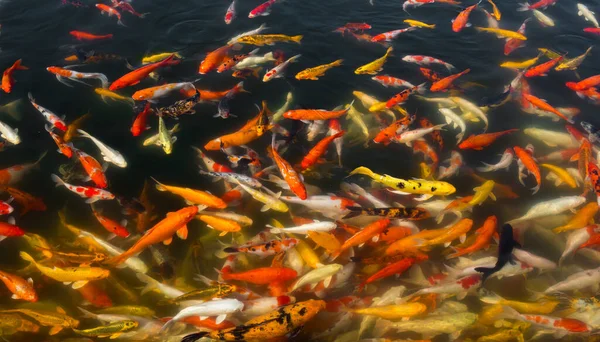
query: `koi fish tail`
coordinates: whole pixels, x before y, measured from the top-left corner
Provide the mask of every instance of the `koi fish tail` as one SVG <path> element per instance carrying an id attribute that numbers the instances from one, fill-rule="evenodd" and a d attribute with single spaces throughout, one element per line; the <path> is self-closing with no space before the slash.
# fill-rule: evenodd
<path id="1" fill-rule="evenodd" d="M 53 175 L 52 173 L 51 178 L 56 184 L 56 187 L 63 186 L 67 185 L 66 184 L 61 178 L 54 174 Z"/>
<path id="2" fill-rule="evenodd" d="M 128 27 L 119 19 L 117 22 L 119 26 L 120 25 L 124 27 Z"/>
<path id="3" fill-rule="evenodd" d="M 144 18 L 152 12 L 145 12 L 147 13 L 143 13 L 139 14 L 138 18 L 139 17 L 140 18 Z"/>
<path id="4" fill-rule="evenodd" d="M 446 259 L 451 259 L 459 257 L 468 253 L 468 251 L 464 248 L 455 248 L 455 253 L 450 254 L 446 256 Z"/>
<path id="5" fill-rule="evenodd" d="M 137 273 L 137 278 L 142 282 L 146 284 L 144 288 L 142 289 L 141 293 L 142 295 L 146 293 L 150 292 L 158 288 L 158 282 L 154 279 L 142 273 Z"/>
<path id="6" fill-rule="evenodd" d="M 533 194 L 535 194 L 540 190 L 541 184 L 542 183 L 538 183 L 535 187 L 531 189 L 533 192 Z"/>
<path id="7" fill-rule="evenodd" d="M 496 294 L 490 291 L 483 289 L 481 289 L 479 293 L 479 299 L 483 302 L 489 304 L 498 304 L 503 298 Z"/>
<path id="8" fill-rule="evenodd" d="M 291 37 L 291 40 L 299 44 L 300 44 L 303 37 L 303 35 L 299 35 Z"/>
<path id="9" fill-rule="evenodd" d="M 194 342 L 208 335 L 210 333 L 206 332 L 197 332 L 199 333 L 194 333 L 187 335 L 182 338 L 181 342 Z"/>
<path id="10" fill-rule="evenodd" d="M 480 172 L 489 172 L 493 170 L 493 165 L 483 162 L 482 162 L 484 165 L 484 167 L 477 167 L 476 170 Z M 440 168 L 441 170 L 441 167 Z"/>
<path id="11" fill-rule="evenodd" d="M 517 11 L 521 12 L 530 10 L 530 4 L 527 2 L 523 3 L 520 3 L 518 9 L 517 7 Z"/>
<path id="12" fill-rule="evenodd" d="M 355 169 L 347 176 L 350 176 L 356 174 L 360 174 L 368 176 L 372 178 L 375 178 L 377 175 L 367 167 L 359 167 Z"/>
<path id="13" fill-rule="evenodd" d="M 415 91 L 420 94 L 421 94 L 425 93 L 427 89 L 426 84 L 426 82 L 420 84 L 415 87 Z"/>
<path id="14" fill-rule="evenodd" d="M 15 69 L 22 70 L 28 70 L 29 68 L 25 66 L 22 65 L 22 60 L 20 59 L 16 61 L 14 67 L 15 65 Z"/>
<path id="15" fill-rule="evenodd" d="M 331 63 L 332 68 L 334 66 L 341 66 L 344 60 L 343 59 L 339 59 Z"/>
<path id="16" fill-rule="evenodd" d="M 101 74 L 97 74 L 96 77 L 100 80 L 102 84 L 102 88 L 107 89 L 109 86 L 109 81 L 107 77 L 105 75 Z"/>
<path id="17" fill-rule="evenodd" d="M 486 281 L 485 280 L 495 272 L 498 270 L 494 267 L 478 267 L 474 269 L 477 272 L 482 273 L 482 283 Z"/>
<path id="18" fill-rule="evenodd" d="M 33 258 L 32 256 L 25 252 L 21 251 L 20 253 L 20 257 L 24 260 L 29 262 L 33 264 L 36 264 L 36 262 Z"/>

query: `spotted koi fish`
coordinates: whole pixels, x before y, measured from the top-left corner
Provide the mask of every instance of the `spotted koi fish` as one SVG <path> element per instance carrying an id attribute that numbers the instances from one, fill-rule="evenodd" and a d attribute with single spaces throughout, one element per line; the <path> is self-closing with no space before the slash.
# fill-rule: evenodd
<path id="1" fill-rule="evenodd" d="M 257 255 L 263 257 L 275 255 L 279 253 L 284 252 L 293 247 L 298 243 L 298 239 L 292 238 L 287 238 L 279 240 L 273 240 L 263 243 L 259 244 L 245 245 L 236 247 L 232 246 L 224 249 L 224 252 L 229 253 L 247 253 Z"/>
<path id="2" fill-rule="evenodd" d="M 389 218 L 399 218 L 409 220 L 422 220 L 430 217 L 429 212 L 422 208 L 404 208 L 400 207 L 380 208 L 365 208 L 359 207 L 349 206 L 345 208 L 351 212 L 343 218 L 346 219 L 362 215 L 369 216 L 379 216 Z"/>

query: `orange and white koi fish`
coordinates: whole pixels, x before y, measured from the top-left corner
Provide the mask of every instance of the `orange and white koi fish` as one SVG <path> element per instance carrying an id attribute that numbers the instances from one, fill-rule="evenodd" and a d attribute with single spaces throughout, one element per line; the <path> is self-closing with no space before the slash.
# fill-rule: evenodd
<path id="1" fill-rule="evenodd" d="M 84 186 L 78 186 L 66 183 L 61 178 L 56 175 L 52 174 L 51 176 L 52 180 L 56 183 L 56 186 L 64 186 L 71 191 L 77 194 L 81 197 L 88 199 L 84 202 L 89 203 L 93 203 L 99 200 L 111 200 L 115 198 L 113 194 L 107 191 L 102 189 Z"/>
<path id="2" fill-rule="evenodd" d="M 46 154 L 44 152 L 36 162 L 32 163 L 15 165 L 4 169 L 0 169 L 0 185 L 10 185 L 15 184 L 21 180 L 27 173 L 38 166 L 40 162 Z"/>
<path id="3" fill-rule="evenodd" d="M 386 75 L 378 75 L 380 76 L 375 76 L 371 79 L 377 82 L 386 87 L 400 87 L 413 88 L 414 86 L 413 84 L 405 80 L 390 76 Z"/>
<path id="4" fill-rule="evenodd" d="M 65 78 L 88 85 L 87 84 L 79 80 L 83 79 L 96 79 L 100 80 L 103 88 L 107 88 L 109 84 L 108 78 L 104 74 L 98 73 L 86 73 L 74 71 L 67 69 L 54 66 L 46 67 L 46 70 L 55 75 L 58 81 L 70 87 L 73 86 L 66 82 Z"/>
<path id="5" fill-rule="evenodd" d="M 65 143 L 64 141 L 59 135 L 55 134 L 49 126 L 45 126 L 45 128 L 52 138 L 58 147 L 58 152 L 64 155 L 68 158 L 71 158 L 73 154 L 72 146 L 73 145 L 69 143 Z"/>
<path id="6" fill-rule="evenodd" d="M 278 254 L 286 251 L 294 247 L 298 243 L 298 239 L 294 238 L 285 238 L 280 240 L 271 240 L 264 243 L 256 244 L 247 244 L 240 246 L 234 247 L 234 246 L 225 248 L 224 251 L 226 253 L 246 253 L 256 255 L 262 257 L 270 256 Z"/>
<path id="7" fill-rule="evenodd" d="M 487 133 L 476 135 L 472 135 L 470 136 L 458 145 L 460 149 L 470 149 L 481 150 L 494 142 L 499 138 L 505 135 L 510 134 L 519 130 L 520 129 L 512 129 L 493 133 Z"/>
<path id="8" fill-rule="evenodd" d="M 136 91 L 132 96 L 133 100 L 140 101 L 145 100 L 150 102 L 154 102 L 154 100 L 164 97 L 170 94 L 171 92 L 179 90 L 183 92 L 194 91 L 195 93 L 195 88 L 193 84 L 189 82 L 184 82 L 180 83 L 173 83 L 147 88 L 140 90 Z"/>
<path id="9" fill-rule="evenodd" d="M 33 286 L 33 280 L 30 278 L 26 280 L 18 276 L 4 271 L 0 271 L 0 279 L 13 294 L 11 298 L 14 299 L 22 299 L 26 301 L 33 302 L 37 302 L 38 298 L 37 294 Z"/>
<path id="10" fill-rule="evenodd" d="M 121 264 L 130 257 L 135 255 L 147 248 L 148 246 L 162 242 L 167 245 L 170 244 L 175 233 L 181 238 L 187 238 L 187 223 L 192 220 L 198 211 L 198 206 L 188 206 L 177 211 L 168 213 L 166 217 L 158 223 L 152 228 L 148 230 L 146 234 L 141 237 L 133 246 L 123 253 L 107 261 L 109 263 L 117 265 Z"/>
<path id="11" fill-rule="evenodd" d="M 43 115 L 47 122 L 51 124 L 51 128 L 54 127 L 64 132 L 67 130 L 67 126 L 63 119 L 59 117 L 55 114 L 47 109 L 37 104 L 34 99 L 31 93 L 28 93 L 29 100 L 34 107 Z"/>
<path id="12" fill-rule="evenodd" d="M 106 13 L 109 17 L 112 16 L 116 16 L 118 20 L 117 23 L 122 26 L 125 26 L 123 22 L 121 20 L 121 13 L 119 12 L 114 8 L 104 4 L 97 4 L 94 6 L 100 10 L 102 14 Z"/>
<path id="13" fill-rule="evenodd" d="M 95 184 L 98 188 L 106 188 L 108 185 L 106 177 L 104 173 L 103 168 L 98 161 L 84 152 L 73 147 L 71 147 L 75 153 L 84 169 L 90 178 Z"/>
<path id="14" fill-rule="evenodd" d="M 379 34 L 371 38 L 372 43 L 373 42 L 388 42 L 394 39 L 401 34 L 408 32 L 413 31 L 417 29 L 416 27 L 407 27 L 409 28 L 400 29 L 387 32 Z"/>
<path id="15" fill-rule="evenodd" d="M 2 80 L 2 90 L 7 93 L 11 93 L 13 87 L 16 81 L 14 80 L 13 75 L 14 71 L 17 70 L 26 70 L 29 68 L 20 64 L 23 60 L 19 59 L 10 67 L 6 69 L 3 73 Z"/>
<path id="16" fill-rule="evenodd" d="M 161 61 L 143 66 L 126 74 L 115 81 L 110 85 L 109 90 L 113 91 L 137 84 L 142 80 L 147 77 L 153 72 L 162 67 L 169 65 L 174 65 L 179 63 L 179 60 L 173 60 L 176 54 L 172 54 L 172 55 L 165 59 Z"/>
<path id="17" fill-rule="evenodd" d="M 441 180 L 452 176 L 458 173 L 459 169 L 463 166 L 463 159 L 460 153 L 456 151 L 451 151 L 451 157 L 446 161 L 450 163 L 448 167 L 440 166 L 438 175 L 437 180 Z"/>

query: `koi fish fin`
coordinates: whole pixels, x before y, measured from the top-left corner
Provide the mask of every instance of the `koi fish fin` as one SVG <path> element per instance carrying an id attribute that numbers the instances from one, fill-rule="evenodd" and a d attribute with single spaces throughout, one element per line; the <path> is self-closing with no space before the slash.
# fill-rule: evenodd
<path id="1" fill-rule="evenodd" d="M 188 230 L 187 225 L 185 225 L 178 229 L 176 233 L 179 238 L 183 240 L 187 239 L 188 234 Z"/>
<path id="2" fill-rule="evenodd" d="M 169 238 L 163 241 L 163 244 L 166 245 L 170 245 L 173 239 L 172 237 Z"/>
<path id="3" fill-rule="evenodd" d="M 56 75 L 56 79 L 61 83 L 62 83 L 67 86 L 69 87 L 73 87 L 73 85 L 72 85 L 68 83 L 67 83 L 65 78 L 59 75 Z"/>
<path id="4" fill-rule="evenodd" d="M 215 322 L 216 324 L 220 324 L 226 319 L 227 315 L 226 314 L 222 314 L 216 317 Z"/>
<path id="5" fill-rule="evenodd" d="M 52 327 L 49 331 L 49 335 L 55 335 L 59 333 L 59 332 L 63 330 L 63 327 L 57 325 L 57 326 Z"/>
<path id="6" fill-rule="evenodd" d="M 72 284 L 72 288 L 74 289 L 78 289 L 81 288 L 87 284 L 88 282 L 87 280 L 83 280 L 81 281 L 77 281 Z"/>

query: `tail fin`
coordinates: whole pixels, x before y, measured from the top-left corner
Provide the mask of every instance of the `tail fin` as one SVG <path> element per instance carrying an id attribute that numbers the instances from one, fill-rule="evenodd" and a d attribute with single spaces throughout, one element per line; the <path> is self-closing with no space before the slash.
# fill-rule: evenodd
<path id="1" fill-rule="evenodd" d="M 78 309 L 82 312 L 83 316 L 83 317 L 87 318 L 96 319 L 98 316 L 95 314 L 82 308 L 83 307 L 78 307 Z"/>
<path id="2" fill-rule="evenodd" d="M 61 178 L 54 174 L 52 174 L 51 177 L 51 179 L 55 182 L 57 187 L 62 185 L 66 185 L 66 184 Z"/>
<path id="3" fill-rule="evenodd" d="M 360 174 L 368 176 L 373 178 L 375 177 L 375 173 L 368 168 L 366 167 L 359 167 L 355 169 L 347 176 L 350 176 L 356 174 Z"/>
<path id="4" fill-rule="evenodd" d="M 208 332 L 197 332 L 199 333 L 194 333 L 187 335 L 186 336 L 182 338 L 181 342 L 194 342 L 208 335 L 210 333 Z"/>
<path id="5" fill-rule="evenodd" d="M 533 192 L 533 194 L 535 194 L 540 190 L 541 184 L 542 183 L 538 183 L 535 187 L 531 189 Z"/>
<path id="6" fill-rule="evenodd" d="M 25 66 L 22 65 L 21 62 L 22 64 L 22 59 L 20 59 L 16 61 L 14 65 L 15 67 L 15 69 L 22 70 L 28 70 L 29 68 Z"/>
<path id="7" fill-rule="evenodd" d="M 137 273 L 137 278 L 141 281 L 147 285 L 142 289 L 141 294 L 142 295 L 146 293 L 150 292 L 156 289 L 157 289 L 157 285 L 158 281 L 142 273 Z"/>
<path id="8" fill-rule="evenodd" d="M 296 43 L 300 44 L 303 37 L 303 35 L 299 35 L 291 37 L 292 41 L 296 42 Z"/>
<path id="9" fill-rule="evenodd" d="M 415 87 L 415 91 L 420 94 L 424 94 L 427 89 L 426 84 L 426 82 L 420 84 Z"/>
<path id="10" fill-rule="evenodd" d="M 156 184 L 155 186 L 157 190 L 162 192 L 163 191 L 167 191 L 166 187 L 161 183 L 154 178 L 153 177 L 149 177 L 155 182 L 156 182 Z"/>
<path id="11" fill-rule="evenodd" d="M 338 66 L 342 65 L 342 64 L 344 60 L 343 59 L 339 59 L 331 63 L 331 66 Z"/>
<path id="12" fill-rule="evenodd" d="M 105 89 L 109 87 L 109 81 L 107 77 L 103 74 L 98 73 L 97 78 L 101 81 L 102 85 L 102 89 L 103 88 Z"/>
<path id="13" fill-rule="evenodd" d="M 530 4 L 527 2 L 523 3 L 521 3 L 517 9 L 517 11 L 521 12 L 530 10 Z"/>
<path id="14" fill-rule="evenodd" d="M 498 304 L 503 298 L 500 296 L 488 290 L 482 289 L 481 288 L 479 295 L 481 301 L 488 304 Z"/>
<path id="15" fill-rule="evenodd" d="M 349 213 L 343 217 L 343 219 L 347 219 L 359 216 L 361 213 L 362 209 L 361 207 L 353 206 L 347 206 L 346 209 L 350 210 L 350 213 Z"/>
<path id="16" fill-rule="evenodd" d="M 124 27 L 128 27 L 120 20 L 119 19 L 117 23 L 119 23 L 117 24 L 123 26 Z"/>
<path id="17" fill-rule="evenodd" d="M 478 267 L 474 270 L 480 273 L 482 273 L 482 283 L 486 281 L 485 280 L 495 272 L 497 271 L 495 267 Z"/>
<path id="18" fill-rule="evenodd" d="M 36 263 L 32 256 L 27 253 L 23 251 L 20 252 L 20 257 L 24 260 L 34 264 Z"/>

